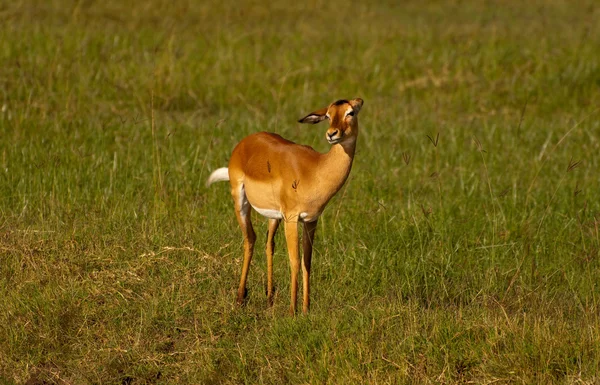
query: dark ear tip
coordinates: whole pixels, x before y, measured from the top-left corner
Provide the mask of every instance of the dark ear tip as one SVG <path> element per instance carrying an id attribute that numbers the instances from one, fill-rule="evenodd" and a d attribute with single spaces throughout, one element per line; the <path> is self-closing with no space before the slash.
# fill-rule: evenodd
<path id="1" fill-rule="evenodd" d="M 309 114 L 309 115 L 298 120 L 299 123 L 308 124 L 316 124 L 320 122 L 324 119 L 324 117 L 320 117 L 313 114 Z"/>

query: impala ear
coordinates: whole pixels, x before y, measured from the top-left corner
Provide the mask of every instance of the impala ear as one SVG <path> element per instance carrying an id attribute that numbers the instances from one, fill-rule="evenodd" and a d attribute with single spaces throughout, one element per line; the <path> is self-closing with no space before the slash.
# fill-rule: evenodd
<path id="1" fill-rule="evenodd" d="M 298 120 L 298 122 L 302 123 L 306 123 L 315 124 L 327 119 L 327 116 L 326 116 L 328 108 L 323 108 L 309 114 L 303 118 Z"/>
<path id="2" fill-rule="evenodd" d="M 349 102 L 356 114 L 360 111 L 362 107 L 364 102 L 363 99 L 359 98 L 356 98 L 349 101 Z"/>

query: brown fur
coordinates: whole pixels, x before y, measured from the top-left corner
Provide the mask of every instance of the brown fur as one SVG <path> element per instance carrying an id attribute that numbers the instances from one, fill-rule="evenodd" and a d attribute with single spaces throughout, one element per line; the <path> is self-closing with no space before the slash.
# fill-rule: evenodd
<path id="1" fill-rule="evenodd" d="M 242 140 L 235 148 L 230 159 L 228 169 L 232 195 L 235 205 L 236 215 L 244 236 L 244 259 L 238 294 L 238 303 L 243 303 L 246 290 L 246 281 L 256 238 L 251 222 L 250 207 L 282 214 L 282 218 L 269 219 L 267 249 L 268 281 L 267 293 L 268 303 L 272 303 L 273 289 L 272 274 L 273 240 L 279 224 L 283 220 L 291 267 L 291 298 L 290 313 L 295 314 L 300 263 L 298 239 L 298 222 L 303 223 L 303 312 L 307 312 L 309 308 L 309 280 L 313 241 L 318 218 L 329 201 L 344 184 L 350 172 L 355 151 L 358 128 L 358 114 L 363 103 L 362 99 L 334 101 L 329 107 L 317 110 L 299 121 L 305 123 L 317 123 L 330 117 L 330 124 L 325 136 L 333 144 L 328 153 L 322 154 L 307 146 L 296 144 L 276 134 L 263 132 L 251 135 Z M 352 109 L 352 116 L 346 115 Z"/>

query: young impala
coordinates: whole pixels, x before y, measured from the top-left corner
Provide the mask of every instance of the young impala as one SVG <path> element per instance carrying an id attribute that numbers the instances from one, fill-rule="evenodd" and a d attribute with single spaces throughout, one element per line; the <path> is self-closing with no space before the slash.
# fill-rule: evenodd
<path id="1" fill-rule="evenodd" d="M 298 273 L 300 268 L 298 222 L 303 224 L 303 257 L 302 261 L 303 277 L 303 313 L 309 310 L 309 282 L 313 242 L 318 219 L 328 202 L 343 186 L 351 170 L 358 133 L 358 114 L 364 102 L 359 98 L 351 100 L 339 100 L 302 118 L 298 122 L 316 124 L 328 118 L 329 126 L 326 132 L 326 139 L 332 146 L 327 154 L 321 154 L 310 147 L 291 142 L 274 133 L 261 132 L 246 137 L 234 149 L 227 168 L 216 169 L 210 176 L 207 183 L 229 180 L 237 218 L 244 237 L 244 258 L 237 298 L 237 303 L 242 304 L 245 298 L 247 277 L 256 238 L 251 221 L 251 208 L 269 219 L 266 251 L 268 275 L 267 294 L 268 304 L 273 305 L 273 265 L 274 237 L 279 224 L 283 220 L 291 268 L 291 314 L 295 314 L 298 286 Z"/>

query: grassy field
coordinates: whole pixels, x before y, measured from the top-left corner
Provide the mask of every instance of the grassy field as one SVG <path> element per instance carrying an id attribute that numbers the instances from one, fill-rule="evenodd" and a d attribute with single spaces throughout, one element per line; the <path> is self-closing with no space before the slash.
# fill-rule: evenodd
<path id="1" fill-rule="evenodd" d="M 600 6 L 594 0 L 349 2 L 240 1 L 48 1 L 0 2 L 0 384 L 175 384 L 393 383 L 600 384 L 600 16 Z M 349 180 L 321 217 L 313 260 L 311 314 L 289 317 L 289 264 L 282 233 L 278 236 L 275 260 L 276 305 L 266 307 L 265 219 L 255 216 L 259 244 L 249 276 L 248 304 L 242 309 L 234 305 L 243 248 L 227 184 L 203 186 L 211 170 L 226 165 L 233 146 L 247 134 L 266 129 L 326 152 L 325 125 L 301 126 L 295 120 L 335 99 L 363 97 L 357 153 Z"/>

